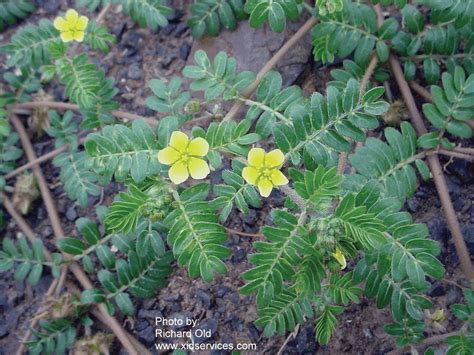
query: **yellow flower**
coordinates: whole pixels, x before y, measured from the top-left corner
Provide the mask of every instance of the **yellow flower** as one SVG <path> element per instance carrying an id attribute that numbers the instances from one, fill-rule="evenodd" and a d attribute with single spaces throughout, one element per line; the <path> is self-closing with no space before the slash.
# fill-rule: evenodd
<path id="1" fill-rule="evenodd" d="M 243 178 L 250 184 L 258 187 L 260 194 L 264 197 L 268 197 L 270 194 L 274 186 L 280 186 L 288 184 L 288 180 L 279 169 L 280 169 L 284 162 L 284 155 L 281 150 L 277 149 L 267 153 L 261 148 L 252 148 L 248 154 L 248 166 L 243 169 L 242 174 Z"/>
<path id="2" fill-rule="evenodd" d="M 337 261 L 341 266 L 341 270 L 346 268 L 347 265 L 346 260 L 344 255 L 341 251 L 340 249 L 336 248 L 336 250 L 335 252 L 331 254 Z"/>
<path id="3" fill-rule="evenodd" d="M 204 138 L 196 138 L 190 141 L 187 135 L 179 131 L 174 131 L 170 138 L 169 146 L 159 151 L 158 156 L 159 162 L 166 165 L 172 165 L 168 173 L 171 180 L 174 184 L 179 184 L 187 180 L 190 174 L 193 179 L 204 179 L 210 172 L 208 165 L 202 157 L 206 156 L 209 150 L 209 144 Z"/>
<path id="4" fill-rule="evenodd" d="M 77 12 L 73 9 L 69 9 L 66 13 L 64 18 L 62 17 L 57 17 L 54 21 L 54 26 L 60 33 L 61 38 L 63 42 L 69 42 L 75 40 L 79 42 L 83 42 L 85 32 L 88 22 L 88 18 L 84 16 L 79 16 Z"/>

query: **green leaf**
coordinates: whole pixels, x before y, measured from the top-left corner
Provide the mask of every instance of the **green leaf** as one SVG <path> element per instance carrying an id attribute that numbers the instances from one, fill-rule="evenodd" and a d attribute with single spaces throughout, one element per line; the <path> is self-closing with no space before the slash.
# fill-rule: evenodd
<path id="1" fill-rule="evenodd" d="M 411 33 L 416 34 L 422 31 L 424 27 L 424 21 L 423 16 L 419 10 L 415 7 L 411 5 L 406 5 L 402 10 L 403 18 L 403 22 L 406 27 Z"/>
<path id="2" fill-rule="evenodd" d="M 421 176 L 422 176 L 423 180 L 428 181 L 430 178 L 430 172 L 429 168 L 423 160 L 417 159 L 415 162 L 416 165 Z"/>
<path id="3" fill-rule="evenodd" d="M 338 322 L 335 315 L 341 314 L 344 309 L 338 306 L 330 306 L 328 305 L 317 319 L 315 324 L 316 338 L 319 343 L 323 345 L 328 344 L 330 338 L 335 330 L 336 326 Z"/>
<path id="4" fill-rule="evenodd" d="M 123 292 L 119 292 L 114 298 L 117 305 L 124 314 L 129 316 L 133 316 L 135 313 L 135 309 L 131 300 L 128 294 Z"/>
<path id="5" fill-rule="evenodd" d="M 105 301 L 105 297 L 102 291 L 101 291 L 97 289 L 86 289 L 88 290 L 84 290 L 81 294 L 81 302 L 85 304 L 90 304 L 101 303 Z"/>
<path id="6" fill-rule="evenodd" d="M 63 252 L 73 255 L 80 255 L 85 251 L 86 247 L 84 243 L 80 240 L 75 238 L 69 237 L 65 237 L 58 239 L 57 243 L 56 243 L 58 248 Z"/>
<path id="7" fill-rule="evenodd" d="M 167 16 L 173 15 L 173 10 L 165 4 L 165 0 L 119 0 L 122 6 L 124 11 L 128 13 L 130 17 L 142 27 L 147 27 L 155 31 L 156 31 L 158 27 L 165 27 L 168 23 Z"/>
<path id="8" fill-rule="evenodd" d="M 467 124 L 463 122 L 455 121 L 454 120 L 447 123 L 446 129 L 449 133 L 462 138 L 471 138 L 473 133 L 472 128 Z"/>

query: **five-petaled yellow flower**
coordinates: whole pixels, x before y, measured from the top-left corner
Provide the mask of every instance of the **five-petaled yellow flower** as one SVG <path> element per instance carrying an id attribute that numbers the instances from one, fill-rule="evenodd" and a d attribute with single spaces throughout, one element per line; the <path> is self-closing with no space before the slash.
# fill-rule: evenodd
<path id="1" fill-rule="evenodd" d="M 248 167 L 243 168 L 242 175 L 243 177 L 249 184 L 257 186 L 261 195 L 265 198 L 269 196 L 274 186 L 280 186 L 288 184 L 288 180 L 279 169 L 280 169 L 284 162 L 284 155 L 281 150 L 276 149 L 266 154 L 262 148 L 252 148 L 248 154 Z"/>
<path id="2" fill-rule="evenodd" d="M 168 173 L 171 181 L 176 184 L 180 184 L 188 179 L 189 175 L 195 179 L 204 179 L 210 172 L 208 164 L 202 158 L 207 155 L 209 148 L 208 142 L 202 138 L 195 138 L 190 141 L 187 135 L 179 131 L 174 131 L 170 138 L 169 146 L 159 151 L 158 156 L 159 162 L 166 165 L 172 165 Z"/>
<path id="3" fill-rule="evenodd" d="M 60 32 L 60 36 L 63 42 L 69 42 L 75 40 L 79 42 L 83 42 L 85 32 L 88 22 L 88 18 L 84 16 L 80 16 L 74 9 L 69 9 L 66 13 L 64 18 L 62 17 L 57 17 L 54 21 L 54 27 Z"/>
<path id="4" fill-rule="evenodd" d="M 338 248 L 337 247 L 335 252 L 331 254 L 341 266 L 341 270 L 342 270 L 346 268 L 347 264 L 345 257 L 341 250 Z"/>

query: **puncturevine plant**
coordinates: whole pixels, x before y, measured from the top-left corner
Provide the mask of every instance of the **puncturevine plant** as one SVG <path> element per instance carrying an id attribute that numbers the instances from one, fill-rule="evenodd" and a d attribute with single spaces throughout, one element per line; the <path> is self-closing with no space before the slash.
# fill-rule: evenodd
<path id="1" fill-rule="evenodd" d="M 157 116 L 144 118 L 120 110 L 113 81 L 87 57 L 90 51 L 107 53 L 116 40 L 99 21 L 110 6 L 117 6 L 139 25 L 153 29 L 167 25 L 172 9 L 162 0 L 78 0 L 77 7 L 51 21 L 47 19 L 20 28 L 0 50 L 9 70 L 3 77 L 10 90 L 0 95 L 0 183 L 2 204 L 26 236 L 13 241 L 4 237 L 0 258 L 0 270 L 34 286 L 46 270 L 54 276 L 40 321 L 35 320 L 24 342 L 30 353 L 62 353 L 71 348 L 105 352 L 113 339 L 103 334 L 89 335 L 94 318 L 106 324 L 130 354 L 148 352 L 115 321 L 114 313 L 135 314 L 134 299 L 154 297 L 156 289 L 165 286 L 173 265 L 186 269 L 190 277 L 210 281 L 227 271 L 226 222 L 234 209 L 247 213 L 250 208 L 258 209 L 275 189 L 287 196 L 283 208 L 271 210 L 271 222 L 262 228 L 247 261 L 253 266 L 242 275 L 242 295 L 254 295 L 259 317 L 255 322 L 267 337 L 291 334 L 299 323 L 313 322 L 318 343 L 329 343 L 340 314 L 363 297 L 374 298 L 377 307 L 390 309 L 393 320 L 384 330 L 396 338 L 397 347 L 414 349 L 434 343 L 423 332 L 443 320 L 443 312 L 435 310 L 426 293 L 433 279 L 442 279 L 445 267 L 437 258 L 441 247 L 429 237 L 427 226 L 416 222 L 402 207 L 424 181 L 434 179 L 467 282 L 464 291 L 465 304 L 453 305 L 450 311 L 464 323 L 458 331 L 437 337 L 447 341 L 449 354 L 471 354 L 474 347 L 474 295 L 471 288 L 474 272 L 445 184 L 438 155 L 474 161 L 473 149 L 456 146 L 456 138 L 472 138 L 474 110 L 474 0 L 382 0 L 378 1 L 318 0 L 314 3 L 296 0 L 194 0 L 187 21 L 195 38 L 237 28 L 239 21 L 249 21 L 251 27 L 267 26 L 275 32 L 282 32 L 288 22 L 309 14 L 310 18 L 259 73 L 236 70 L 237 60 L 220 51 L 213 59 L 200 49 L 194 53 L 194 64 L 185 67 L 182 74 L 188 79 L 190 92 L 185 90 L 178 76 L 168 81 L 152 79 L 147 84 L 152 93 L 145 103 Z M 125 186 L 110 205 L 96 207 L 97 219 L 80 218 L 75 223 L 81 237 L 65 236 L 39 164 L 53 157 L 67 196 L 84 208 L 91 206 L 89 196 L 100 196 L 101 188 L 114 181 Z M 328 65 L 338 60 L 326 87 L 306 97 L 298 85 L 283 87 L 281 74 L 271 68 L 306 33 L 311 32 L 314 59 Z M 25 214 L 40 192 L 56 236 L 53 254 L 48 250 L 16 210 Z M 37 159 L 19 116 L 29 114 L 40 132 L 54 138 L 55 150 Z M 36 10 L 29 0 L 0 0 L 0 30 L 21 20 Z M 35 94 L 51 81 L 60 84 L 69 103 L 56 102 Z M 104 9 L 96 22 L 80 14 L 81 6 Z M 53 297 L 64 285 L 70 271 L 82 289 L 68 285 L 60 299 Z M 393 78 L 399 88 L 400 100 L 394 100 L 385 89 Z M 413 98 L 412 89 L 426 100 L 420 112 Z M 207 178 L 212 171 L 220 177 L 221 183 L 212 185 Z M 21 167 L 16 166 L 24 152 L 29 163 Z M 229 111 L 213 110 L 225 101 Z M 385 121 L 391 124 L 373 134 Z M 19 203 L 7 196 L 13 191 Z"/>

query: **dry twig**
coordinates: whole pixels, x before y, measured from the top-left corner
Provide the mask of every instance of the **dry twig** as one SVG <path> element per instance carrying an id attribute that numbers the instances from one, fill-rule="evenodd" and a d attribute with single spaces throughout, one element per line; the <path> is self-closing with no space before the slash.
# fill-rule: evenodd
<path id="1" fill-rule="evenodd" d="M 278 62 L 306 33 L 310 31 L 317 22 L 317 20 L 315 17 L 311 17 L 284 45 L 280 48 L 270 60 L 266 63 L 258 73 L 254 82 L 245 90 L 241 94 L 242 98 L 247 98 L 251 96 L 263 78 Z M 226 115 L 222 121 L 227 121 L 232 120 L 239 110 L 245 101 L 237 100 Z"/>
<path id="2" fill-rule="evenodd" d="M 32 168 L 36 177 L 39 188 L 56 238 L 64 237 L 64 234 L 56 207 L 40 167 L 36 165 Z M 126 335 L 124 330 L 115 318 L 110 316 L 104 304 L 95 305 L 106 319 L 108 319 L 107 323 L 111 330 L 114 332 L 118 339 L 129 353 L 134 355 L 138 355 L 137 351 Z M 28 160 L 32 161 L 37 159 L 26 131 L 18 116 L 11 114 L 10 119 L 20 138 L 24 150 Z M 93 284 L 81 268 L 76 262 L 69 263 L 69 268 L 76 278 L 85 289 L 89 289 L 93 288 Z M 66 260 L 70 260 L 70 257 L 66 254 L 63 255 Z"/>

